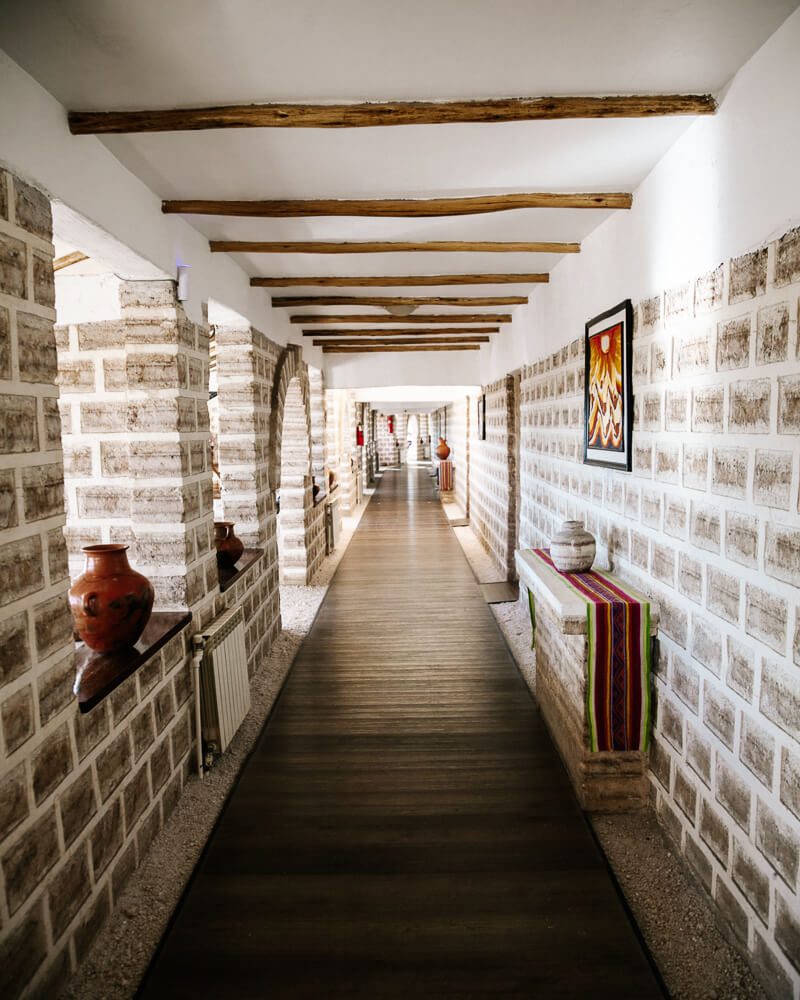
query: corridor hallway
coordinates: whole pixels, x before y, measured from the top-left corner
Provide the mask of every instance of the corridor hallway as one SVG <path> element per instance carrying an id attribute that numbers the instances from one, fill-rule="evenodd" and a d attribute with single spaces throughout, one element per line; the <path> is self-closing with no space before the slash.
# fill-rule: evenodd
<path id="1" fill-rule="evenodd" d="M 578 806 L 533 702 L 444 515 L 426 468 L 409 467 L 385 473 L 331 584 L 313 628 L 298 653 L 285 688 L 237 785 L 139 995 L 145 998 L 438 997 L 603 998 L 642 1000 L 663 997 Z"/>

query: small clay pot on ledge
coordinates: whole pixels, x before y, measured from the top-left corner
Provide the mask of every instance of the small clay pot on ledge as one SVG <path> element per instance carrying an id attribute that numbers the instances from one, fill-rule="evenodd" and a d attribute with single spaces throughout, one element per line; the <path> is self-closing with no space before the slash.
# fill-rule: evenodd
<path id="1" fill-rule="evenodd" d="M 218 568 L 232 569 L 241 557 L 244 551 L 244 544 L 234 533 L 234 522 L 214 522 L 214 542 L 216 550 Z"/>
<path id="2" fill-rule="evenodd" d="M 444 438 L 440 436 L 439 443 L 435 450 L 435 455 L 442 461 L 446 460 L 450 455 L 451 451 Z"/>
<path id="3" fill-rule="evenodd" d="M 130 567 L 126 554 L 128 546 L 124 544 L 100 544 L 82 547 L 86 557 L 85 571 L 69 589 L 69 602 L 78 635 L 89 648 L 101 653 L 113 653 L 133 646 L 141 635 L 151 615 L 155 591 L 147 578 Z"/>

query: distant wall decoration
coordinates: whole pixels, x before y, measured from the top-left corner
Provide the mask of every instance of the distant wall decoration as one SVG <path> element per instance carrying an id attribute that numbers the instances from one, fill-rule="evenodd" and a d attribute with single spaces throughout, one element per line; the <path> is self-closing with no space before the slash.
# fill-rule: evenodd
<path id="1" fill-rule="evenodd" d="M 585 325 L 584 463 L 631 471 L 632 389 L 632 373 L 631 369 L 633 317 L 631 301 L 626 300 L 617 306 L 595 317 Z"/>
<path id="2" fill-rule="evenodd" d="M 486 440 L 486 398 L 485 394 L 480 394 L 477 399 L 477 414 L 478 436 L 480 440 Z"/>

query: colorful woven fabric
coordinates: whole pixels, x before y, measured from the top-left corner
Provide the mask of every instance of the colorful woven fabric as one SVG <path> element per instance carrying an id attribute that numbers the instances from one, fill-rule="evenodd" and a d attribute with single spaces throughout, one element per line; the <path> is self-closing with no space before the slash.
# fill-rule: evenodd
<path id="1" fill-rule="evenodd" d="M 448 460 L 439 462 L 439 487 L 440 491 L 447 492 L 452 491 L 454 487 L 454 478 L 453 463 Z"/>
<path id="2" fill-rule="evenodd" d="M 634 591 L 624 589 L 608 574 L 598 570 L 585 573 L 562 573 L 555 568 L 548 549 L 536 549 L 531 552 L 586 601 L 589 651 L 588 660 L 587 707 L 593 751 L 618 750 L 646 750 L 649 738 L 650 706 L 650 605 L 646 597 Z"/>

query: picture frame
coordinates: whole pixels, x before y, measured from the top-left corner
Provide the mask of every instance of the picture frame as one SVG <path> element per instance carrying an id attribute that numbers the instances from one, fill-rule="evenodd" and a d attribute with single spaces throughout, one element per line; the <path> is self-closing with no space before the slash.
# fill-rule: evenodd
<path id="1" fill-rule="evenodd" d="M 479 440 L 486 440 L 486 399 L 485 394 L 482 394 L 477 397 L 477 413 L 478 435 Z"/>
<path id="2" fill-rule="evenodd" d="M 627 299 L 593 318 L 585 324 L 584 440 L 584 464 L 631 471 L 632 465 L 633 394 L 632 387 L 632 356 L 633 312 L 631 300 Z"/>

